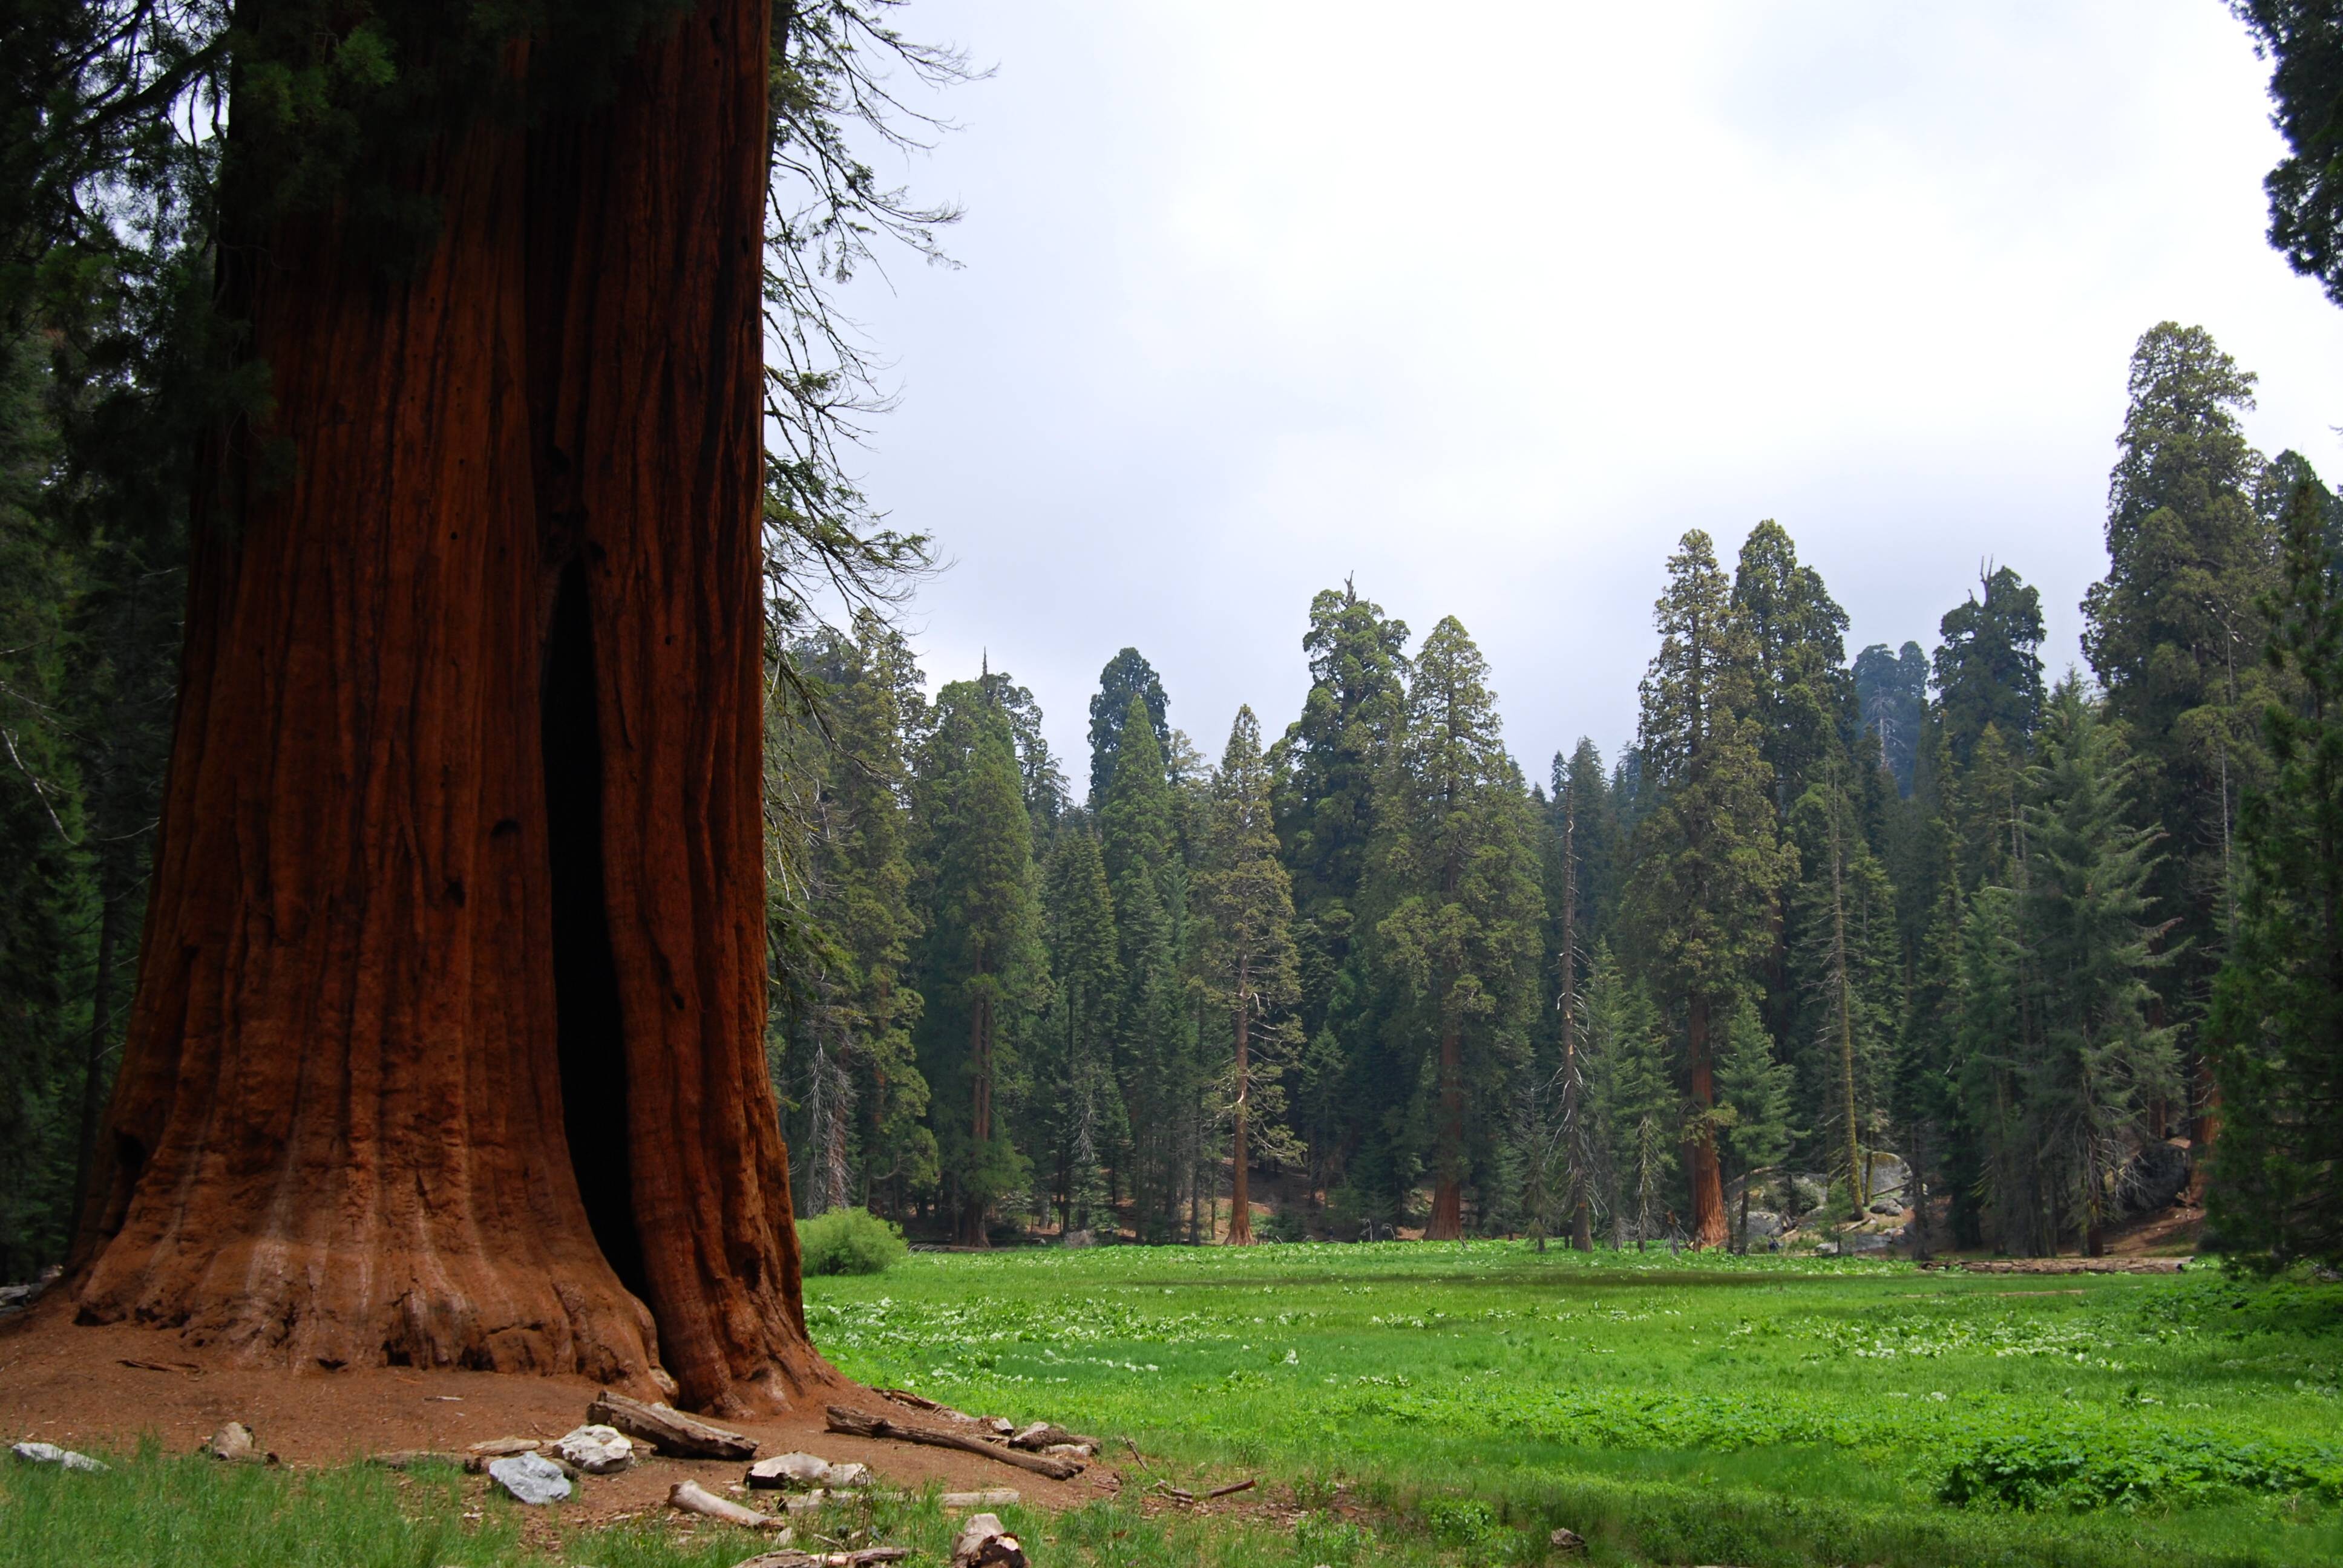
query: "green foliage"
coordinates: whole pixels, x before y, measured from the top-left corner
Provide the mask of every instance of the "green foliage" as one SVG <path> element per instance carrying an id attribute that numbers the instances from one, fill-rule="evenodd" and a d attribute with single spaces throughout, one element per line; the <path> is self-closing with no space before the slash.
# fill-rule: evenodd
<path id="1" fill-rule="evenodd" d="M 1878 736 L 1884 765 L 1894 774 L 1900 792 L 1907 798 L 1913 789 L 1915 767 L 1927 709 L 1928 662 L 1917 642 L 1907 641 L 1892 655 L 1885 644 L 1869 645 L 1859 653 L 1851 668 L 1864 726 Z"/>
<path id="2" fill-rule="evenodd" d="M 1995 1434 L 1976 1440 L 1955 1453 L 1937 1489 L 1942 1501 L 1956 1505 L 1987 1503 L 2023 1510 L 2166 1507 L 2197 1505 L 2238 1491 L 2299 1495 L 2331 1503 L 2343 1498 L 2343 1452 L 2320 1445 L 2225 1442 L 2190 1435 L 2165 1433 L 2143 1436 L 2027 1431 Z"/>
<path id="3" fill-rule="evenodd" d="M 927 905 L 921 990 L 926 1003 L 920 1031 L 921 1070 L 934 1095 L 942 1172 L 964 1239 L 981 1244 L 991 1206 L 1023 1185 L 1029 1162 L 1010 1134 L 1021 1083 L 1021 1052 L 1049 988 L 1029 819 L 1009 715 L 984 684 L 965 681 L 948 684 L 938 696 L 934 726 L 921 746 L 912 792 Z"/>
<path id="4" fill-rule="evenodd" d="M 2238 1283 L 2208 1271 L 2153 1278 L 2084 1276 L 2014 1296 L 2007 1278 L 1928 1274 L 1892 1262 L 1532 1251 L 1528 1244 L 1472 1241 L 1225 1250 L 1129 1248 L 914 1257 L 880 1282 L 817 1281 L 807 1306 L 815 1338 L 850 1375 L 1136 1441 L 1156 1471 L 1187 1485 L 1255 1473 L 1284 1477 L 1306 1511 L 1292 1542 L 1297 1563 L 1400 1561 L 1409 1545 L 1476 1563 L 1564 1524 L 1590 1538 L 1598 1561 L 2104 1564 L 2157 1560 L 2309 1564 L 2343 1561 L 2343 1515 L 2332 1493 L 2337 1332 L 2327 1285 Z M 2036 1513 L 1995 1493 L 1992 1467 L 2032 1463 L 2035 1451 L 2081 1456 L 2071 1474 L 2046 1473 Z M 1337 1475 L 1341 1513 L 1322 1504 Z"/>
<path id="5" fill-rule="evenodd" d="M 2307 482 L 2298 487 L 2284 519 L 2283 590 L 2268 607 L 2277 628 L 2268 651 L 2271 667 L 2293 685 L 2294 700 L 2268 705 L 2264 720 L 2275 778 L 2246 797 L 2240 824 L 2246 865 L 2235 947 L 2218 978 L 2208 1034 L 2226 1121 L 2210 1201 L 2217 1222 L 2236 1247 L 2282 1262 L 2299 1256 L 2343 1261 L 2343 597 L 2325 534 L 2324 497 Z"/>
<path id="6" fill-rule="evenodd" d="M 2273 62 L 2268 92 L 2276 109 L 2273 119 L 2290 150 L 2265 178 L 2270 217 L 2268 239 L 2298 273 L 2322 280 L 2331 299 L 2343 304 L 2343 175 L 2332 156 L 2338 103 L 2343 103 L 2343 38 L 2328 6 L 2314 0 L 2231 0 L 2231 8 L 2252 30 L 2258 51 Z"/>
<path id="7" fill-rule="evenodd" d="M 1966 767 L 1986 728 L 1997 728 L 2005 744 L 2023 744 L 2038 721 L 2045 699 L 2038 649 L 2045 635 L 2037 592 L 2010 568 L 2003 566 L 1984 576 L 1982 600 L 1975 595 L 1946 614 L 1939 626 L 1944 641 L 1933 656 L 1934 677 L 1941 696 L 1943 735 L 1956 762 Z"/>
<path id="8" fill-rule="evenodd" d="M 2259 654 L 2269 634 L 2262 603 L 2276 585 L 2277 531 L 2254 501 L 2264 461 L 2245 438 L 2239 417 L 2254 407 L 2255 375 L 2238 367 L 2203 328 L 2166 321 L 2144 333 L 2130 361 L 2129 403 L 2110 487 L 2107 531 L 2108 574 L 2087 594 L 2085 650 L 2105 692 L 2107 716 L 2125 725 L 2143 765 L 2136 787 L 2144 819 L 2163 828 L 2166 848 L 2147 884 L 2159 920 L 2174 922 L 2169 961 L 2154 980 L 2180 1050 L 2192 1052 L 2211 977 L 2231 936 L 2230 885 L 2237 799 L 2268 772 L 2256 719 L 2277 693 Z"/>
<path id="9" fill-rule="evenodd" d="M 1156 671 L 1135 648 L 1124 648 L 1101 670 L 1100 689 L 1090 703 L 1090 738 L 1091 751 L 1089 801 L 1094 809 L 1102 805 L 1113 777 L 1120 747 L 1133 699 L 1139 699 L 1159 747 L 1168 745 L 1171 734 L 1167 718 L 1168 699 Z"/>
<path id="10" fill-rule="evenodd" d="M 900 1227 L 860 1208 L 837 1208 L 800 1222 L 797 1227 L 804 1275 L 880 1274 L 909 1254 Z"/>

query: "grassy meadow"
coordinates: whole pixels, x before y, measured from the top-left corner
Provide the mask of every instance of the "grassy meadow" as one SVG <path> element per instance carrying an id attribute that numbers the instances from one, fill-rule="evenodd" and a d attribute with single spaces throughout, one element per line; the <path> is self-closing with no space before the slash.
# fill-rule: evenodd
<path id="1" fill-rule="evenodd" d="M 809 1320 L 818 1341 L 849 1373 L 987 1413 L 1045 1417 L 1112 1439 L 1127 1434 L 1183 1484 L 1256 1474 L 1310 1501 L 1364 1503 L 1375 1543 L 1332 1515 L 1306 1518 L 1287 1562 L 1540 1561 L 1549 1530 L 1565 1524 L 1591 1540 L 1595 1562 L 1809 1563 L 2130 1563 L 2145 1545 L 2167 1562 L 2343 1563 L 2343 1288 L 2314 1283 L 2239 1284 L 2208 1268 L 2178 1276 L 1970 1276 L 1880 1261 L 1570 1253 L 1489 1241 L 916 1255 L 886 1275 L 809 1282 Z"/>
<path id="2" fill-rule="evenodd" d="M 914 1255 L 883 1275 L 809 1280 L 807 1313 L 819 1342 L 850 1374 L 987 1413 L 1052 1420 L 1109 1438 L 1130 1484 L 1123 1498 L 1052 1519 L 1002 1510 L 1044 1568 L 1315 1568 L 1561 1562 L 1547 1538 L 1561 1524 L 1587 1536 L 1594 1563 L 1865 1564 L 2343 1564 L 2343 1288 L 2309 1282 L 2240 1284 L 2211 1270 L 2151 1277 L 1948 1276 L 1882 1261 L 1536 1253 L 1523 1243 L 1403 1243 Z M 769 1544 L 722 1527 L 679 1531 L 668 1516 L 600 1530 L 521 1510 L 452 1473 L 404 1476 L 363 1470 L 289 1475 L 148 1451 L 100 1477 L 0 1466 L 0 1568 L 71 1562 L 158 1568 L 726 1568 Z M 882 1495 L 822 1516 L 820 1531 L 843 1545 L 887 1540 L 943 1563 L 952 1524 L 930 1499 Z M 1195 1490 L 1251 1476 L 1285 1510 L 1206 1518 L 1141 1503 L 1151 1477 Z"/>

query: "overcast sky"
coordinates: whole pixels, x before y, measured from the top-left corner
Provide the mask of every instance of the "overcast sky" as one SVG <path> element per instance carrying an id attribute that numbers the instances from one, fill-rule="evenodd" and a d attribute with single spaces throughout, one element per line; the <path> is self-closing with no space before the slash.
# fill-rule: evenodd
<path id="1" fill-rule="evenodd" d="M 2266 247 L 2261 178 L 2279 152 L 2249 41 L 2218 0 L 1916 5 L 1745 0 L 1652 6 L 1077 0 L 915 0 L 900 14 L 914 35 L 961 45 L 994 75 L 941 100 L 961 127 L 903 171 L 917 195 L 964 204 L 949 271 L 900 257 L 849 292 L 901 397 L 858 459 L 869 491 L 899 525 L 931 531 L 953 565 L 920 593 L 910 627 L 931 680 L 971 676 L 984 654 L 1036 691 L 1071 779 L 1085 775 L 1087 703 L 1104 661 L 1131 644 L 1162 671 L 1174 720 L 1215 759 L 1240 702 L 1277 734 L 1300 708 L 1308 601 L 1345 577 L 1422 636 L 1453 613 L 1489 658 L 1512 745 L 1534 779 L 1582 733 L 1611 753 L 1631 736 L 1664 558 L 1684 529 L 1707 528 L 1728 564 L 1752 523 L 1778 518 L 1853 618 L 1849 644 L 1922 642 L 1992 558 L 2043 589 L 2054 668 L 2078 658 L 2079 597 L 2103 569 L 2103 503 L 2133 342 L 2158 319 L 2202 325 L 2262 381 L 2252 437 L 2343 477 L 2343 315 Z"/>

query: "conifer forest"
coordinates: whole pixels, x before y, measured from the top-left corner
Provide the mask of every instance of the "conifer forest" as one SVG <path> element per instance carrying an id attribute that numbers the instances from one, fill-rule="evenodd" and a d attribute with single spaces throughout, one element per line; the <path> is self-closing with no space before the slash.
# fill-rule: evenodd
<path id="1" fill-rule="evenodd" d="M 1034 1230 L 1165 1241 L 1529 1235 L 1604 1246 L 1775 1247 L 1804 1213 L 1837 1221 L 1912 1177 L 1926 1193 L 1903 1241 L 1919 1249 L 2095 1253 L 2109 1225 L 2168 1205 L 2217 1154 L 2216 1231 L 2292 1256 L 2332 1251 L 2329 1179 L 2301 1136 L 2322 1118 L 2318 1077 L 2269 1052 L 2317 932 L 2328 578 L 2343 505 L 2299 454 L 2254 452 L 2237 428 L 2255 383 L 2203 329 L 2163 322 L 2139 338 L 2108 496 L 2107 574 L 2087 598 L 2088 670 L 2046 670 L 2041 599 L 2015 565 L 1996 564 L 1942 618 L 1937 646 L 1846 648 L 1847 614 L 1778 521 L 1759 521 L 1733 549 L 1694 529 L 1667 560 L 1634 736 L 1608 753 L 1587 737 L 1526 762 L 1500 739 L 1500 678 L 1453 617 L 1418 635 L 1347 580 L 1311 602 L 1302 711 L 1192 737 L 1142 649 L 1124 648 L 1100 672 L 1085 758 L 1052 756 L 1031 694 L 1001 669 L 928 687 L 902 638 L 876 617 L 788 644 L 813 722 L 774 729 L 776 1061 L 805 1211 L 861 1205 L 962 1245 Z"/>
<path id="2" fill-rule="evenodd" d="M 1300 711 L 1198 712 L 1131 646 L 1099 670 L 1082 755 L 1058 755 L 1014 670 L 924 667 L 905 611 L 949 545 L 859 493 L 841 447 L 888 400 L 834 294 L 881 248 L 933 256 L 955 212 L 888 187 L 855 150 L 924 134 L 887 81 L 950 86 L 979 73 L 870 0 L 588 0 L 519 10 L 269 0 L 248 26 L 207 4 L 55 0 L 11 13 L 0 246 L 0 1280 L 65 1264 L 90 1321 L 192 1321 L 317 1356 L 581 1370 L 715 1409 L 822 1379 L 803 1327 L 793 1218 L 864 1208 L 940 1246 L 1517 1237 L 1560 1248 L 1777 1251 L 1865 1222 L 1833 1247 L 2092 1255 L 2113 1228 L 2184 1198 L 2207 1205 L 2206 1247 L 2268 1265 L 2343 1258 L 2343 499 L 2304 455 L 2248 442 L 2258 378 L 2197 324 L 2147 325 L 2129 359 L 2079 665 L 2046 658 L 2045 605 L 2022 560 L 1988 561 L 1922 642 L 1849 647 L 1850 613 L 1798 549 L 1796 517 L 1702 518 L 1666 556 L 1631 735 L 1508 739 L 1500 697 L 1573 672 L 1493 668 L 1458 618 L 1412 627 L 1332 568 L 1308 604 Z M 2272 245 L 2343 300 L 2343 189 L 2327 156 L 2338 66 L 2324 8 L 2256 1 L 2235 9 L 2266 55 L 2288 158 L 2268 178 Z M 266 1251 L 434 1260 L 460 1311 L 403 1327 L 390 1283 L 250 1292 L 233 1261 Z M 488 1302 L 544 1327 L 503 1333 Z"/>

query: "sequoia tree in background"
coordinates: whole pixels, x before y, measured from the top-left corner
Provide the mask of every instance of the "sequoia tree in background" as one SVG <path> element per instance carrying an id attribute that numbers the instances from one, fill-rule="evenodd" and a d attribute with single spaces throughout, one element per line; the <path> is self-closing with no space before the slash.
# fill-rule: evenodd
<path id="1" fill-rule="evenodd" d="M 1788 855 L 1775 839 L 1771 774 L 1760 752 L 1760 728 L 1745 715 L 1753 704 L 1748 672 L 1755 661 L 1730 605 L 1727 583 L 1706 533 L 1694 529 L 1669 560 L 1669 582 L 1655 608 L 1662 645 L 1643 684 L 1639 743 L 1643 787 L 1657 799 L 1637 828 L 1638 864 L 1626 897 L 1635 962 L 1654 996 L 1680 1012 L 1685 1044 L 1683 1084 L 1690 1103 L 1681 1131 L 1691 1188 L 1693 1240 L 1697 1247 L 1721 1247 L 1728 1238 L 1716 1145 L 1715 1035 L 1750 986 L 1772 940 L 1769 919 Z"/>
<path id="2" fill-rule="evenodd" d="M 220 268 L 223 308 L 270 373 L 275 412 L 213 444 L 200 474 L 181 698 L 131 1027 L 72 1261 L 81 1318 L 168 1324 L 249 1361 L 306 1367 L 396 1364 L 572 1372 L 722 1412 L 769 1406 L 833 1379 L 804 1335 L 787 1166 L 766 1074 L 760 813 L 762 275 L 773 9 L 760 0 L 708 0 L 690 15 L 618 4 L 559 7 L 525 49 L 482 11 L 427 50 L 415 14 L 387 8 L 359 25 L 285 0 L 238 15 L 288 90 L 236 97 Z M 374 49 L 399 90 L 343 103 L 347 44 Z"/>

